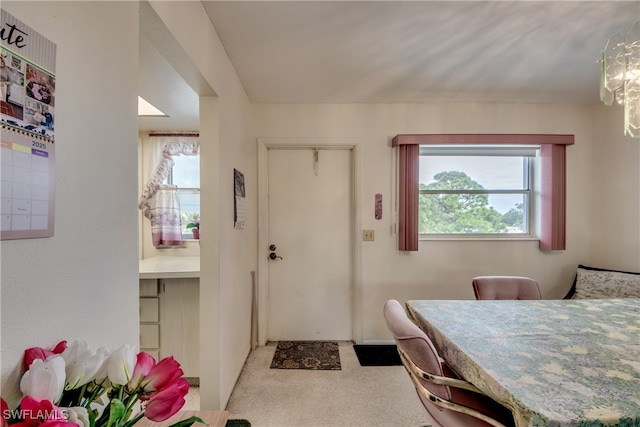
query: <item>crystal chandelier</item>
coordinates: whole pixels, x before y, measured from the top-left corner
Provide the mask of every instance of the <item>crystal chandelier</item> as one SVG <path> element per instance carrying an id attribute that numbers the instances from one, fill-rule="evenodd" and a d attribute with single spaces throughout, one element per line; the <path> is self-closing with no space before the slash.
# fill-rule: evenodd
<path id="1" fill-rule="evenodd" d="M 604 104 L 610 106 L 615 102 L 624 106 L 624 134 L 636 138 L 640 138 L 640 21 L 635 23 L 626 35 L 617 34 L 611 37 L 602 51 L 600 93 L 601 99 Z"/>

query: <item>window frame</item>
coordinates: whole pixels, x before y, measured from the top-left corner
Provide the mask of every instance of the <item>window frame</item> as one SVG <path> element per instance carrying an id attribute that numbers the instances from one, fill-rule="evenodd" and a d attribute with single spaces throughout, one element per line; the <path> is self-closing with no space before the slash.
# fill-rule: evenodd
<path id="1" fill-rule="evenodd" d="M 418 227 L 419 240 L 476 240 L 524 240 L 535 239 L 536 235 L 534 230 L 533 221 L 535 209 L 534 163 L 539 156 L 540 145 L 524 146 L 520 149 L 516 146 L 501 146 L 493 144 L 481 144 L 472 147 L 468 145 L 452 145 L 448 148 L 434 147 L 435 149 L 429 149 L 430 145 L 421 146 L 419 159 L 423 157 L 451 157 L 455 156 L 474 157 L 522 157 L 523 189 L 494 189 L 472 190 L 426 190 L 418 188 L 418 209 L 420 205 L 420 196 L 427 194 L 485 194 L 489 195 L 496 194 L 512 194 L 521 195 L 526 202 L 524 217 L 526 224 L 525 231 L 518 233 L 510 232 L 498 233 L 422 233 Z"/>
<path id="2" fill-rule="evenodd" d="M 540 216 L 539 247 L 540 251 L 550 251 L 565 250 L 566 246 L 566 146 L 574 144 L 575 135 L 545 134 L 399 134 L 392 138 L 392 147 L 398 147 L 398 250 L 403 251 L 418 251 L 418 193 L 419 169 L 419 145 L 446 144 L 486 144 L 540 145 Z"/>
<path id="3" fill-rule="evenodd" d="M 176 165 L 174 162 L 174 166 L 172 166 L 166 179 L 168 185 L 172 185 L 176 187 L 176 191 L 179 193 L 190 194 L 196 194 L 200 195 L 200 187 L 181 187 L 173 183 L 174 178 L 173 176 Z M 193 237 L 193 233 L 188 231 L 187 233 L 182 233 L 182 240 L 198 240 Z M 190 157 L 197 157 L 199 166 L 200 166 L 200 161 L 199 163 L 200 155 L 198 154 Z M 181 218 L 182 216 L 182 203 L 181 205 Z M 197 214 L 200 215 L 200 212 Z M 174 158 L 178 156 L 174 156 Z"/>

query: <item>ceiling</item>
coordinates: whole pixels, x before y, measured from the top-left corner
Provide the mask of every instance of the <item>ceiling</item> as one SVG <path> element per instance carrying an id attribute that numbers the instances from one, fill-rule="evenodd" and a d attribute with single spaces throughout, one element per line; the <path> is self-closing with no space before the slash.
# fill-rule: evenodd
<path id="1" fill-rule="evenodd" d="M 168 117 L 138 117 L 138 125 L 139 131 L 183 131 L 199 129 L 199 97 L 175 69 L 164 58 L 142 34 L 139 39 L 139 70 L 140 74 L 139 85 L 139 93 L 144 98 L 162 111 Z"/>
<path id="2" fill-rule="evenodd" d="M 599 68 L 598 61 L 607 39 L 617 32 L 626 33 L 640 17 L 640 0 L 623 2 L 603 1 L 226 1 L 202 1 L 252 102 L 257 103 L 428 102 L 456 101 L 473 102 L 564 102 L 585 104 L 598 102 Z"/>
<path id="3" fill-rule="evenodd" d="M 609 37 L 616 33 L 626 33 L 640 17 L 640 1 L 268 1 L 204 1 L 203 5 L 217 31 L 252 103 L 379 103 L 418 102 L 501 102 L 594 104 L 599 102 L 598 88 L 601 50 Z M 157 123 L 164 120 L 164 129 L 197 129 L 197 94 L 190 89 L 201 83 L 184 81 L 185 71 L 171 68 L 189 62 L 176 59 L 176 42 L 171 42 L 149 6 L 141 6 L 141 56 L 148 59 L 147 67 L 141 60 L 141 94 L 162 109 L 168 101 L 171 119 L 152 119 L 146 127 L 159 130 Z M 184 124 L 174 124 L 179 116 L 191 116 Z M 161 83 L 150 76 L 163 74 Z"/>
<path id="4" fill-rule="evenodd" d="M 140 26 L 139 43 L 138 94 L 165 113 L 168 117 L 138 117 L 138 131 L 195 131 L 199 129 L 199 100 L 198 93 L 208 95 L 213 93 L 164 24 L 147 1 L 141 1 L 139 22 Z"/>

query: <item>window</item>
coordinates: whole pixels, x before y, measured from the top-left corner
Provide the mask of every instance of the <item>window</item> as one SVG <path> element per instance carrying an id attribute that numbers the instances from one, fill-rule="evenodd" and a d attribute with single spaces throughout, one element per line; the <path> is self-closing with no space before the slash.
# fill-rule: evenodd
<path id="1" fill-rule="evenodd" d="M 147 180 L 142 189 L 138 206 L 142 213 L 150 221 L 153 246 L 158 248 L 181 247 L 184 239 L 196 235 L 185 226 L 199 218 L 200 208 L 199 183 L 199 142 L 197 133 L 180 134 L 176 133 L 155 133 L 149 132 L 149 138 L 142 147 L 143 157 L 143 173 L 147 176 Z"/>
<path id="2" fill-rule="evenodd" d="M 199 155 L 192 156 L 178 155 L 172 157 L 175 163 L 167 179 L 169 185 L 175 185 L 178 189 L 178 197 L 180 204 L 182 231 L 183 238 L 192 238 L 192 231 L 185 226 L 190 223 L 199 218 L 200 214 L 200 160 Z"/>
<path id="3" fill-rule="evenodd" d="M 532 194 L 532 163 L 531 159 L 535 157 L 539 147 L 535 146 L 507 146 L 485 145 L 481 146 L 455 145 L 424 145 L 420 147 L 419 174 L 418 228 L 420 236 L 467 236 L 480 237 L 484 236 L 519 237 L 531 235 L 531 223 L 530 218 Z"/>
<path id="4" fill-rule="evenodd" d="M 539 166 L 539 178 L 540 183 L 539 194 L 540 204 L 537 210 L 539 214 L 539 248 L 545 251 L 564 250 L 566 245 L 566 146 L 574 143 L 574 135 L 506 134 L 399 134 L 392 139 L 392 146 L 398 148 L 398 250 L 403 251 L 418 251 L 419 215 L 420 145 L 464 145 L 468 146 L 507 145 L 523 146 L 528 145 L 540 145 Z"/>

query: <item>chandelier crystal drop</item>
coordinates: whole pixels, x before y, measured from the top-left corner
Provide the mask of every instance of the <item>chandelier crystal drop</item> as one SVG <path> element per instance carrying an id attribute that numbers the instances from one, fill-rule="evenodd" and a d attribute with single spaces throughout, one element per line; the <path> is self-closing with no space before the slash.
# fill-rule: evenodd
<path id="1" fill-rule="evenodd" d="M 640 138 L 640 21 L 637 21 L 626 35 L 616 34 L 609 39 L 602 52 L 601 69 L 600 93 L 601 101 L 608 106 L 616 103 L 624 106 L 624 134 L 636 138 Z"/>

